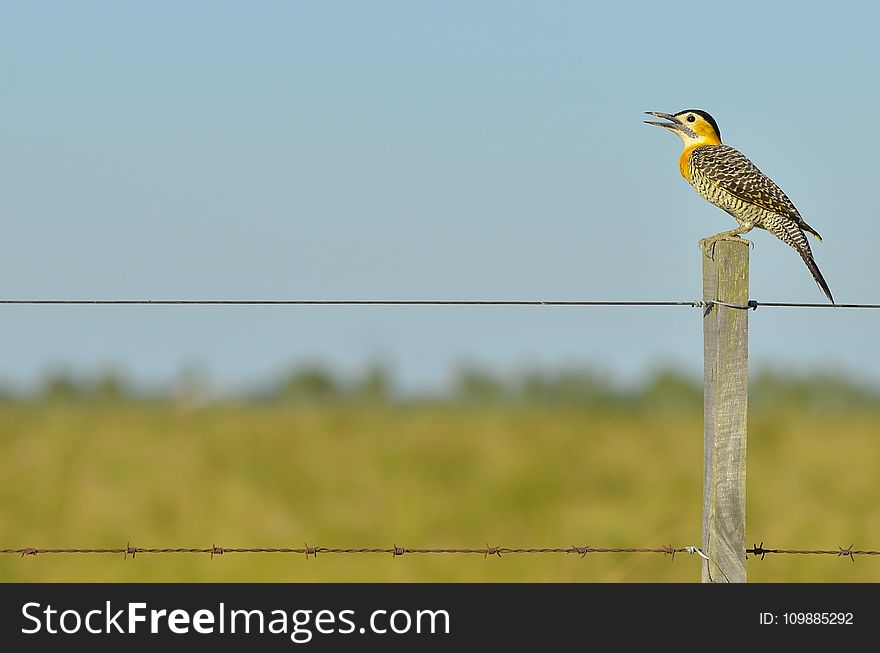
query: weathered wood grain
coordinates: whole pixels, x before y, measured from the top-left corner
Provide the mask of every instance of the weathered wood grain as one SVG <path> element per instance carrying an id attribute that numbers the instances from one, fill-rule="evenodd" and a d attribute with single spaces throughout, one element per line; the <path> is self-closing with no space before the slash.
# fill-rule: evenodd
<path id="1" fill-rule="evenodd" d="M 746 582 L 745 557 L 745 518 L 748 372 L 748 310 L 713 305 L 704 317 L 704 473 L 702 549 L 709 559 L 702 561 L 702 582 Z M 718 241 L 712 259 L 703 252 L 703 301 L 718 300 L 745 305 L 749 297 L 749 247 L 746 242 Z"/>

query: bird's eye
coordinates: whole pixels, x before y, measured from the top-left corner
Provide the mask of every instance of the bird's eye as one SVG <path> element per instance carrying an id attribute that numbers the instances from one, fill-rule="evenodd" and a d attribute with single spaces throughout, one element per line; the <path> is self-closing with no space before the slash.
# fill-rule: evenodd
<path id="1" fill-rule="evenodd" d="M 687 121 L 691 123 L 695 122 L 696 119 L 694 115 L 693 114 L 689 114 L 686 119 Z"/>

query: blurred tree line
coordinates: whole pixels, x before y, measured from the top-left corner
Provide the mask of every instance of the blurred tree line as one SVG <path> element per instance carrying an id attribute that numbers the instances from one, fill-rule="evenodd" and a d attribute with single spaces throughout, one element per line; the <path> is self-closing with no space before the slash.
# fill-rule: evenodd
<path id="1" fill-rule="evenodd" d="M 414 396 L 396 392 L 393 376 L 386 366 L 374 365 L 353 377 L 343 377 L 320 365 L 308 365 L 293 369 L 276 380 L 234 395 L 213 393 L 207 383 L 189 369 L 174 387 L 155 390 L 139 388 L 113 371 L 90 377 L 78 377 L 66 372 L 48 375 L 36 391 L 25 395 L 0 388 L 0 402 L 157 402 L 173 400 L 194 405 L 209 402 L 238 401 L 288 405 L 351 403 L 364 404 L 419 403 L 446 404 L 467 407 L 492 406 L 521 406 L 644 409 L 654 411 L 702 410 L 702 380 L 672 368 L 658 369 L 636 384 L 623 385 L 613 382 L 609 375 L 588 366 L 554 371 L 530 370 L 509 374 L 500 374 L 470 366 L 458 369 L 449 389 L 428 395 Z M 842 372 L 811 371 L 798 373 L 764 369 L 753 374 L 750 382 L 749 407 L 756 411 L 773 408 L 789 408 L 805 411 L 864 409 L 880 410 L 880 388 L 853 378 Z"/>

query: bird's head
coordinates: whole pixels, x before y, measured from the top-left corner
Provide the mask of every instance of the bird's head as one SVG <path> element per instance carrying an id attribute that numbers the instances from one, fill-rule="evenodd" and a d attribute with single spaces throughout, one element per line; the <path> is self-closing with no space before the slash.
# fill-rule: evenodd
<path id="1" fill-rule="evenodd" d="M 714 118 L 705 111 L 694 109 L 688 109 L 672 114 L 657 112 L 645 112 L 650 115 L 661 118 L 666 122 L 650 121 L 644 121 L 648 124 L 666 128 L 675 133 L 682 139 L 686 147 L 701 145 L 716 145 L 721 143 L 720 131 Z"/>

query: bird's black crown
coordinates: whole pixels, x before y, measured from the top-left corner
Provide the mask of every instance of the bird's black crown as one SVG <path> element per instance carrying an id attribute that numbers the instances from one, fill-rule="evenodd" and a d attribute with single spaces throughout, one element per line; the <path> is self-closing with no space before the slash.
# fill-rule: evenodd
<path id="1" fill-rule="evenodd" d="M 720 141 L 721 136 L 720 129 L 715 119 L 708 113 L 702 110 L 696 109 L 687 109 L 679 112 L 675 115 L 679 115 L 687 113 L 693 113 L 698 115 L 705 119 L 713 128 L 718 136 Z"/>

